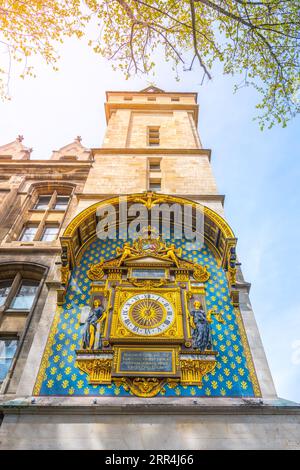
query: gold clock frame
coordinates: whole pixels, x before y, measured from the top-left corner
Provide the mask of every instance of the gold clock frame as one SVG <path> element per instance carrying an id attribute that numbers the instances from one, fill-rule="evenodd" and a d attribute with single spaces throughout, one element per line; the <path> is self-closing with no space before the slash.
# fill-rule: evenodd
<path id="1" fill-rule="evenodd" d="M 174 311 L 174 320 L 166 330 L 156 335 L 142 336 L 133 332 L 126 328 L 121 319 L 120 315 L 125 302 L 136 295 L 142 294 L 146 293 L 144 288 L 128 287 L 118 286 L 116 289 L 116 293 L 110 333 L 110 342 L 113 344 L 131 342 L 141 342 L 145 344 L 158 343 L 164 342 L 167 343 L 180 344 L 184 342 L 183 314 L 181 306 L 180 291 L 179 287 L 172 287 L 150 289 L 146 292 L 156 295 L 159 295 L 165 298 L 171 305 Z"/>

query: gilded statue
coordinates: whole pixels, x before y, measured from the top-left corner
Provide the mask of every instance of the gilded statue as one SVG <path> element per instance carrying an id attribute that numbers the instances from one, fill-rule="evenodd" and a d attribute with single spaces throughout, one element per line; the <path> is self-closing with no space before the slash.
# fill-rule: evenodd
<path id="1" fill-rule="evenodd" d="M 182 251 L 180 248 L 176 248 L 174 244 L 167 246 L 156 239 L 149 239 L 149 243 L 152 242 L 149 249 L 145 249 L 145 245 L 140 243 L 147 239 L 139 238 L 138 241 L 133 244 L 133 247 L 129 242 L 125 242 L 122 248 L 116 248 L 117 255 L 121 255 L 118 261 L 118 267 L 128 258 L 132 258 L 136 256 L 140 255 L 146 252 L 151 251 L 162 259 L 168 259 L 172 261 L 179 267 L 180 260 L 177 259 L 182 255 Z"/>
<path id="2" fill-rule="evenodd" d="M 212 315 L 214 315 L 216 319 L 219 323 L 225 323 L 225 321 L 223 317 L 223 312 L 217 312 L 219 311 L 215 308 L 217 307 L 214 307 L 208 311 L 206 317 L 208 322 L 211 323 L 212 323 Z"/>
<path id="3" fill-rule="evenodd" d="M 173 261 L 176 265 L 178 268 L 179 266 L 179 262 L 178 257 L 180 257 L 182 253 L 180 248 L 176 249 L 175 245 L 173 244 L 171 244 L 171 245 L 161 250 L 157 253 L 162 256 L 160 257 L 163 259 L 169 259 Z"/>
<path id="4" fill-rule="evenodd" d="M 207 319 L 205 312 L 202 307 L 200 301 L 196 300 L 193 305 L 193 309 L 190 313 L 190 324 L 192 328 L 192 345 L 194 349 L 199 349 L 200 351 L 204 351 L 208 349 L 211 349 L 212 345 L 210 327 L 209 322 Z"/>
<path id="5" fill-rule="evenodd" d="M 94 349 L 95 343 L 95 336 L 98 323 L 100 324 L 106 320 L 107 314 L 100 298 L 94 300 L 93 308 L 91 310 L 86 321 L 83 334 L 82 341 L 82 349 Z M 102 338 L 100 332 L 99 340 L 96 349 L 102 349 Z"/>
<path id="6" fill-rule="evenodd" d="M 138 254 L 138 250 L 131 246 L 129 242 L 125 242 L 122 248 L 117 247 L 116 251 L 119 256 L 121 254 L 118 264 L 121 265 L 125 259 L 130 258 Z"/>

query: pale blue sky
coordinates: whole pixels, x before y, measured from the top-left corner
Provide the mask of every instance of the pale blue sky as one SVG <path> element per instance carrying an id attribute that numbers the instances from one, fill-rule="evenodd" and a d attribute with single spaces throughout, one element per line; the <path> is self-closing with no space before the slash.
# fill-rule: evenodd
<path id="1" fill-rule="evenodd" d="M 252 283 L 251 299 L 279 397 L 300 401 L 300 355 L 292 345 L 300 339 L 300 252 L 298 237 L 300 230 L 299 216 L 300 198 L 300 168 L 299 117 L 290 123 L 286 129 L 278 127 L 261 132 L 253 119 L 257 97 L 251 89 L 245 89 L 234 95 L 232 78 L 217 76 L 207 85 L 200 87 L 201 78 L 198 70 L 182 73 L 180 83 L 175 81 L 169 68 L 160 59 L 155 80 L 156 85 L 167 91 L 197 91 L 200 108 L 199 131 L 203 146 L 212 149 L 212 163 L 220 193 L 226 194 L 225 207 L 227 218 L 238 238 L 238 253 L 246 280 Z M 0 145 L 13 140 L 19 133 L 24 135 L 24 144 L 34 148 L 33 158 L 49 158 L 52 151 L 70 142 L 77 135 L 82 135 L 84 146 L 91 147 L 101 146 L 105 125 L 103 104 L 106 90 L 139 90 L 147 86 L 152 78 L 143 77 L 126 81 L 121 74 L 112 71 L 110 65 L 92 52 L 84 42 L 69 40 L 61 50 L 60 72 L 52 72 L 48 66 L 37 65 L 38 78 L 22 80 L 15 78 L 11 81 L 12 102 L 0 103 Z"/>

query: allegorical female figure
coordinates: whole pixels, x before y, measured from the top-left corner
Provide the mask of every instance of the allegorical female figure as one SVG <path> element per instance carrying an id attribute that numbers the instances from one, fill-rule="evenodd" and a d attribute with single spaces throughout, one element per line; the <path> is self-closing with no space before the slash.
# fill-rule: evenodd
<path id="1" fill-rule="evenodd" d="M 192 335 L 192 344 L 193 348 L 203 351 L 207 349 L 211 349 L 211 336 L 209 323 L 207 320 L 206 315 L 199 301 L 195 301 L 193 310 L 191 310 L 190 323 L 193 330 Z"/>
<path id="2" fill-rule="evenodd" d="M 95 336 L 98 323 L 102 323 L 106 318 L 107 314 L 102 304 L 102 299 L 96 299 L 86 321 L 83 334 L 82 341 L 82 349 L 93 349 L 95 342 Z M 100 333 L 97 349 L 102 349 L 102 339 Z"/>

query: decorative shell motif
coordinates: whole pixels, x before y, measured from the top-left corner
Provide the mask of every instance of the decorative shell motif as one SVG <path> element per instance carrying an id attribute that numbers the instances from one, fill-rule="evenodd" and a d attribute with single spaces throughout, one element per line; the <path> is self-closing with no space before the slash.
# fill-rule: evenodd
<path id="1" fill-rule="evenodd" d="M 208 281 L 210 277 L 210 273 L 208 271 L 206 266 L 204 266 L 204 267 L 198 264 L 195 264 L 194 269 L 193 276 L 196 281 L 201 282 L 206 282 Z"/>
<path id="2" fill-rule="evenodd" d="M 164 388 L 163 388 L 166 383 L 166 379 L 150 378 L 137 378 L 133 379 L 127 378 L 115 379 L 114 380 L 117 385 L 123 385 L 125 390 L 130 390 L 135 396 L 144 397 L 152 397 L 158 394 L 159 392 L 164 393 Z"/>
<path id="3" fill-rule="evenodd" d="M 87 272 L 87 275 L 90 280 L 95 281 L 100 280 L 104 277 L 104 273 L 103 266 L 104 262 L 102 260 L 100 263 L 93 265 L 90 268 Z"/>

